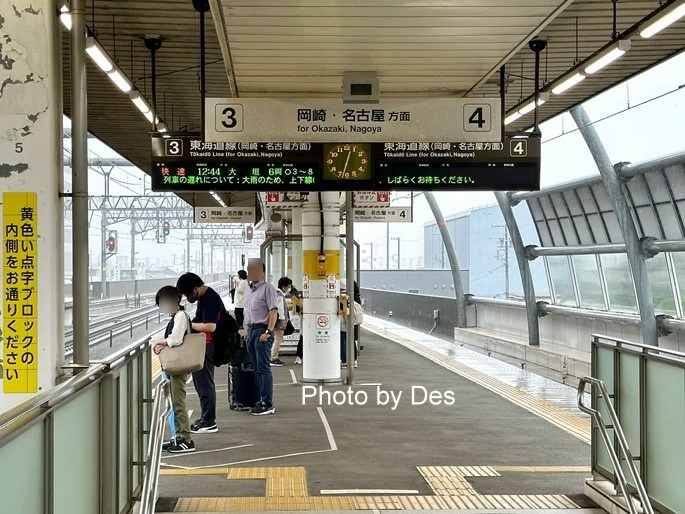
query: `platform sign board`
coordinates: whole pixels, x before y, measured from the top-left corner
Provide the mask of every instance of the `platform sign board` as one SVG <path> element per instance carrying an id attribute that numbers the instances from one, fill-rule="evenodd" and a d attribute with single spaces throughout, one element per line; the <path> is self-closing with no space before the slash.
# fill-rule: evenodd
<path id="1" fill-rule="evenodd" d="M 390 191 L 355 191 L 353 195 L 353 207 L 390 207 Z"/>
<path id="2" fill-rule="evenodd" d="M 392 207 L 368 208 L 353 208 L 354 223 L 363 222 L 407 222 L 411 224 L 413 217 L 412 207 Z"/>
<path id="3" fill-rule="evenodd" d="M 507 138 L 502 142 L 424 142 L 408 141 L 377 143 L 243 143 L 203 142 L 196 138 L 152 138 L 152 191 L 187 193 L 206 191 L 270 191 L 306 193 L 324 191 L 397 191 L 538 190 L 540 174 L 540 137 Z"/>
<path id="4" fill-rule="evenodd" d="M 36 393 L 38 389 L 38 230 L 37 192 L 4 192 L 2 196 L 3 220 L 3 324 L 2 328 L 3 348 L 3 393 Z"/>
<path id="5" fill-rule="evenodd" d="M 240 224 L 245 223 L 252 224 L 256 222 L 255 207 L 195 207 L 194 214 L 194 223 L 236 223 Z"/>
<path id="6" fill-rule="evenodd" d="M 501 115 L 499 98 L 401 98 L 381 99 L 379 103 L 351 104 L 335 98 L 300 99 L 274 98 L 210 98 L 205 100 L 205 140 L 211 142 L 261 142 L 265 141 L 335 143 L 361 143 L 414 140 L 424 142 L 461 141 L 484 142 L 497 142 L 501 140 Z"/>

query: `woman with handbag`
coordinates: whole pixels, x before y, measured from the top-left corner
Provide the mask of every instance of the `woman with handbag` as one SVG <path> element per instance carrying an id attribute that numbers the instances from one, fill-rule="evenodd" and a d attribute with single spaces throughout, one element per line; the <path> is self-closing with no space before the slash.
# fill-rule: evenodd
<path id="1" fill-rule="evenodd" d="M 274 332 L 274 342 L 271 355 L 271 366 L 282 366 L 285 364 L 279 358 L 279 352 L 283 340 L 283 336 L 292 334 L 294 330 L 290 321 L 289 311 L 287 307 L 285 295 L 290 293 L 292 286 L 292 280 L 288 277 L 281 277 L 278 282 L 277 290 L 278 320 Z"/>
<path id="2" fill-rule="evenodd" d="M 184 338 L 189 331 L 190 325 L 189 317 L 180 304 L 182 296 L 179 290 L 172 286 L 164 286 L 158 291 L 155 301 L 161 312 L 169 314 L 171 318 L 165 330 L 164 339 L 155 341 L 152 344 L 154 353 L 158 355 L 170 348 L 177 347 L 184 343 Z M 186 392 L 185 388 L 189 372 L 177 374 L 168 374 L 170 381 L 171 398 L 174 412 L 176 437 L 163 445 L 163 449 L 171 453 L 186 453 L 195 451 L 195 445 L 191 437 L 190 424 L 186 404 Z"/>

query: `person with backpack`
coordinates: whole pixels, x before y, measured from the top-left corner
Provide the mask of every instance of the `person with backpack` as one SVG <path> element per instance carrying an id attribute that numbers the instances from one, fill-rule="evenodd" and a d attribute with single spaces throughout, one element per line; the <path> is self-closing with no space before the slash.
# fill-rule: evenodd
<path id="1" fill-rule="evenodd" d="M 214 379 L 215 357 L 217 345 L 213 344 L 215 331 L 219 325 L 221 318 L 227 316 L 227 312 L 219 294 L 209 286 L 205 285 L 203 280 L 196 274 L 188 272 L 182 275 L 177 282 L 177 288 L 189 303 L 197 303 L 196 314 L 192 321 L 191 327 L 194 331 L 204 333 L 207 343 L 204 368 L 193 373 L 193 380 L 201 405 L 201 417 L 191 425 L 191 432 L 196 434 L 203 433 L 218 433 L 216 422 L 216 392 Z"/>
<path id="2" fill-rule="evenodd" d="M 190 323 L 189 317 L 180 303 L 182 296 L 178 289 L 172 286 L 164 286 L 157 293 L 155 301 L 161 312 L 171 316 L 164 333 L 164 338 L 152 343 L 153 352 L 158 355 L 167 348 L 178 346 L 182 344 Z M 163 444 L 162 449 L 171 453 L 184 453 L 193 452 L 196 448 L 191 436 L 190 426 L 186 404 L 186 392 L 185 388 L 188 377 L 188 373 L 177 375 L 169 375 L 170 388 L 173 411 L 175 435 L 168 442 Z"/>
<path id="3" fill-rule="evenodd" d="M 278 307 L 278 320 L 274 330 L 274 343 L 271 352 L 271 357 L 270 366 L 283 366 L 284 364 L 279 358 L 279 352 L 282 344 L 284 333 L 289 317 L 289 311 L 287 307 L 286 299 L 285 295 L 290 293 L 292 286 L 292 280 L 288 277 L 281 277 L 278 282 L 276 291 Z"/>

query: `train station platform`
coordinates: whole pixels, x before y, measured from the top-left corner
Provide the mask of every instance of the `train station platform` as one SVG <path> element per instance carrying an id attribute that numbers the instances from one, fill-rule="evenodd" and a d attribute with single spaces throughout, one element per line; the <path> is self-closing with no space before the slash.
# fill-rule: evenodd
<path id="1" fill-rule="evenodd" d="M 194 434 L 197 451 L 189 454 L 163 454 L 157 512 L 293 511 L 465 510 L 491 512 L 554 510 L 558 512 L 603 512 L 582 494 L 585 480 L 590 474 L 590 420 L 575 408 L 575 390 L 446 341 L 365 315 L 361 352 L 353 386 L 300 386 L 301 368 L 285 357 L 286 366 L 273 368 L 276 415 L 258 417 L 229 409 L 227 368 L 216 369 L 218 434 Z M 194 420 L 200 406 L 192 386 L 188 385 L 188 407 Z"/>

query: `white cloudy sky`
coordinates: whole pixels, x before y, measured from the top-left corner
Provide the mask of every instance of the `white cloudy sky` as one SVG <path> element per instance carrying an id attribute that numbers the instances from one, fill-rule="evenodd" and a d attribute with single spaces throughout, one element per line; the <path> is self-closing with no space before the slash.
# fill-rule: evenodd
<path id="1" fill-rule="evenodd" d="M 628 161 L 637 162 L 680 151 L 685 148 L 685 52 L 585 103 L 585 107 L 603 141 L 612 162 Z M 599 173 L 570 115 L 564 114 L 541 125 L 543 140 L 541 186 L 545 187 Z M 413 224 L 390 224 L 390 237 L 401 237 L 403 263 L 408 266 L 410 261 L 404 259 L 417 259 L 423 252 L 423 225 L 434 218 L 423 196 L 415 198 Z M 466 193 L 435 193 L 445 217 L 475 207 L 494 203 L 492 192 L 470 192 Z M 180 234 L 178 238 L 172 237 L 162 253 L 156 242 L 137 242 L 141 257 L 160 263 L 175 253 L 177 261 L 182 258 L 185 246 Z M 112 194 L 142 194 L 145 190 L 143 180 L 148 178 L 139 170 L 114 170 L 112 177 L 118 182 L 112 185 Z M 386 224 L 365 224 L 363 232 L 358 229 L 356 238 L 361 243 L 374 244 L 375 255 L 385 255 Z M 101 156 L 118 156 L 101 142 L 91 140 L 89 148 Z M 91 194 L 102 194 L 102 177 L 91 173 Z M 95 222 L 91 231 L 94 242 L 98 242 L 99 222 Z M 407 193 L 398 193 L 403 199 L 394 200 L 397 205 L 408 205 Z M 128 245 L 125 236 L 120 236 L 120 244 Z"/>

